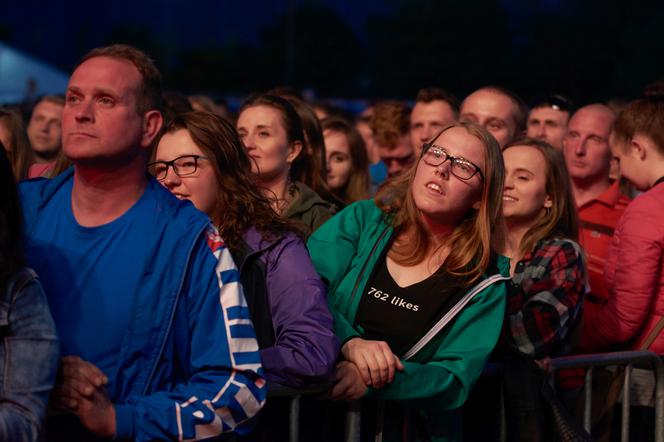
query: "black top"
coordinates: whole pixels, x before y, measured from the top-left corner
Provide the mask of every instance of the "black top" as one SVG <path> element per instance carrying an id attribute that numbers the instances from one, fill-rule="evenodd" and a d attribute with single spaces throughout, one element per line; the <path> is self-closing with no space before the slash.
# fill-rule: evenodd
<path id="1" fill-rule="evenodd" d="M 389 247 L 386 247 L 363 291 L 356 316 L 355 323 L 363 333 L 365 339 L 386 341 L 395 355 L 402 356 L 446 313 L 462 298 L 466 291 L 461 285 L 461 280 L 440 269 L 427 279 L 403 288 L 396 283 L 388 271 L 386 258 Z"/>

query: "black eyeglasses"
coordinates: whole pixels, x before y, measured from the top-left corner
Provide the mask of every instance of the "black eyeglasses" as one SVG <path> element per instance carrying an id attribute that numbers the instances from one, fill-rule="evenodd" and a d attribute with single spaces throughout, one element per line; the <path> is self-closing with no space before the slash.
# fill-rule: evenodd
<path id="1" fill-rule="evenodd" d="M 424 143 L 423 146 L 422 160 L 428 165 L 435 167 L 438 167 L 450 159 L 451 165 L 451 173 L 456 177 L 462 180 L 470 180 L 475 174 L 479 174 L 480 178 L 484 181 L 484 176 L 479 167 L 470 161 L 460 157 L 455 157 L 449 154 L 446 150 L 439 146 L 434 145 L 430 143 Z"/>
<path id="2" fill-rule="evenodd" d="M 171 166 L 175 174 L 181 177 L 194 174 L 198 168 L 198 159 L 208 159 L 208 157 L 196 155 L 184 155 L 169 161 L 158 161 L 148 164 L 148 170 L 157 180 L 161 181 L 165 179 L 168 173 L 169 166 L 170 168 Z"/>

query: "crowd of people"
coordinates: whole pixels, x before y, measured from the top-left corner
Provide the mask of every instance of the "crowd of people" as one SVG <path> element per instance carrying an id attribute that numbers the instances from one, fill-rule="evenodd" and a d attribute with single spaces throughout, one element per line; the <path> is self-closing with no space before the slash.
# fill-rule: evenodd
<path id="1" fill-rule="evenodd" d="M 552 357 L 643 348 L 664 355 L 664 226 L 658 216 L 664 212 L 664 94 L 659 86 L 649 86 L 642 97 L 628 103 L 591 103 L 575 108 L 569 98 L 551 93 L 528 106 L 516 93 L 500 86 L 483 86 L 460 101 L 441 88 L 423 88 L 411 104 L 394 100 L 376 101 L 357 116 L 323 103 L 306 103 L 294 90 L 282 87 L 248 96 L 236 114 L 207 97 L 162 92 L 159 70 L 145 53 L 130 46 L 115 45 L 93 49 L 74 68 L 64 96 L 43 96 L 25 117 L 17 106 L 0 107 L 0 331 L 0 439 L 16 441 L 104 440 L 285 440 L 288 428 L 287 405 L 274 391 L 308 391 L 302 432 L 307 440 L 339 440 L 339 409 L 352 400 L 363 403 L 363 439 L 371 440 L 379 429 L 386 440 L 498 440 L 504 430 L 509 440 L 549 441 L 556 429 L 544 409 L 543 386 L 550 385 Z M 582 387 L 582 374 L 561 372 L 553 378 L 571 419 Z M 505 367 L 498 377 L 481 376 L 488 363 Z"/>

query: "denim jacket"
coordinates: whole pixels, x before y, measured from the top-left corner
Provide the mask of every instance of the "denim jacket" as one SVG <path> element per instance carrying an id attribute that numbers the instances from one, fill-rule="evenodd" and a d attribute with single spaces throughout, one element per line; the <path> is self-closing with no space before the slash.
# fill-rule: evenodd
<path id="1" fill-rule="evenodd" d="M 59 355 L 58 342 L 54 325 L 43 290 L 34 271 L 25 268 L 16 275 L 0 295 L 0 440 L 18 442 L 37 440 L 51 389 L 54 384 Z"/>

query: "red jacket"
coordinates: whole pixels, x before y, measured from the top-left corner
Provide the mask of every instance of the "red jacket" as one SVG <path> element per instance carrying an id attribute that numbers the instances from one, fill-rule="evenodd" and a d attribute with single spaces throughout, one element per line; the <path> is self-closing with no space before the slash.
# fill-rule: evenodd
<path id="1" fill-rule="evenodd" d="M 605 281 L 609 296 L 596 317 L 591 323 L 585 324 L 581 341 L 582 350 L 588 352 L 638 349 L 664 313 L 664 221 L 664 183 L 660 183 L 635 199 L 627 208 L 616 229 L 609 250 L 605 271 Z M 649 349 L 664 355 L 664 331 L 656 339 Z"/>

